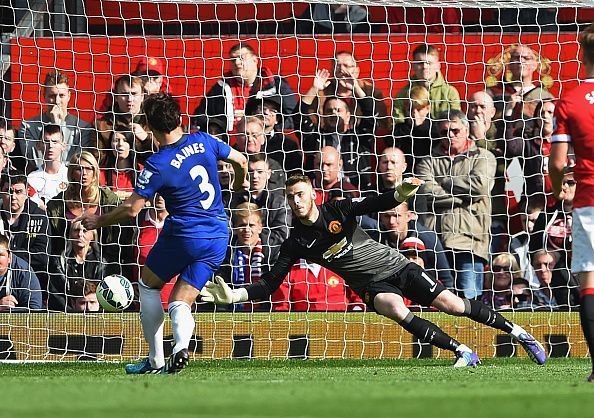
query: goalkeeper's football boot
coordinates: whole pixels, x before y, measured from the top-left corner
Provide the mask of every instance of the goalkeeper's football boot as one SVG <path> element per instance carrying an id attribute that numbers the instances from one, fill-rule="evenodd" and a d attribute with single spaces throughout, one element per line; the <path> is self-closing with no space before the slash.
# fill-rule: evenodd
<path id="1" fill-rule="evenodd" d="M 172 354 L 166 361 L 164 366 L 162 369 L 162 374 L 171 374 L 178 373 L 188 365 L 189 359 L 188 349 L 184 349 Z"/>
<path id="2" fill-rule="evenodd" d="M 143 358 L 140 362 L 126 365 L 125 370 L 127 374 L 157 374 L 162 372 L 162 368 L 156 368 L 152 367 L 150 363 L 149 358 Z"/>
<path id="3" fill-rule="evenodd" d="M 520 334 L 517 340 L 527 353 L 529 358 L 535 363 L 541 365 L 545 364 L 546 358 L 546 353 L 544 348 L 533 336 L 528 333 Z"/>
<path id="4" fill-rule="evenodd" d="M 473 367 L 480 364 L 480 360 L 476 352 L 472 351 L 472 352 L 463 351 L 465 352 L 457 351 L 455 353 L 456 359 L 453 365 L 454 368 L 467 367 Z"/>

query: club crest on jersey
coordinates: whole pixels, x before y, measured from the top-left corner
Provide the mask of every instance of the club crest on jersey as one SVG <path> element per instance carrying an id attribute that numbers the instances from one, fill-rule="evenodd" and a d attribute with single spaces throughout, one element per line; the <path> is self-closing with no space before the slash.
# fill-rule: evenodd
<path id="1" fill-rule="evenodd" d="M 143 169 L 139 175 L 137 181 L 137 185 L 140 189 L 144 189 L 145 187 L 149 182 L 150 178 L 154 173 L 151 172 L 146 169 Z"/>
<path id="2" fill-rule="evenodd" d="M 339 221 L 335 220 L 334 220 L 330 222 L 328 226 L 328 231 L 333 234 L 339 234 L 343 229 L 342 225 Z"/>
<path id="3" fill-rule="evenodd" d="M 594 89 L 592 92 L 588 93 L 585 95 L 585 99 L 588 100 L 589 104 L 594 104 Z"/>
<path id="4" fill-rule="evenodd" d="M 348 242 L 346 236 L 340 241 L 332 245 L 328 250 L 323 253 L 323 258 L 328 261 L 333 261 L 331 260 L 337 259 L 348 253 L 353 247 L 352 243 Z"/>

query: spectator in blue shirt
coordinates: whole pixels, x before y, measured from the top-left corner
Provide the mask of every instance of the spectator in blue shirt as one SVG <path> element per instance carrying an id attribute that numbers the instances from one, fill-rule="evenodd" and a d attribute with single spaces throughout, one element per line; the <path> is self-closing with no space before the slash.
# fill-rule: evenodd
<path id="1" fill-rule="evenodd" d="M 39 281 L 26 262 L 11 253 L 8 238 L 4 235 L 0 235 L 0 311 L 4 312 L 7 311 L 15 312 L 24 311 L 42 308 L 42 295 Z"/>

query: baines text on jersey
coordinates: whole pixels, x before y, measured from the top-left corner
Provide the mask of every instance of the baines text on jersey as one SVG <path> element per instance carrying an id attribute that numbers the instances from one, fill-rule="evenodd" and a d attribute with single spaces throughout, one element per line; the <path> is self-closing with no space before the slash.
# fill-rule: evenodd
<path id="1" fill-rule="evenodd" d="M 185 159 L 192 155 L 196 154 L 200 154 L 205 152 L 205 148 L 203 143 L 193 143 L 182 148 L 180 153 L 175 153 L 175 158 L 171 160 L 170 164 L 176 168 L 179 169 Z"/>

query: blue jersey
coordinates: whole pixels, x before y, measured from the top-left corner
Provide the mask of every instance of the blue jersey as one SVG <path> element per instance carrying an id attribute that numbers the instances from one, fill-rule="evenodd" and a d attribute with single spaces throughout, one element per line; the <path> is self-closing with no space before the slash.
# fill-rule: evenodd
<path id="1" fill-rule="evenodd" d="M 228 236 L 228 226 L 226 214 L 223 206 L 217 168 L 217 160 L 227 158 L 232 150 L 229 146 L 207 134 L 200 132 L 193 134 L 185 135 L 173 144 L 164 146 L 146 161 L 144 168 L 138 177 L 135 192 L 139 195 L 148 199 L 159 193 L 164 199 L 169 214 L 165 221 L 162 233 L 169 236 L 201 238 L 219 238 Z"/>

